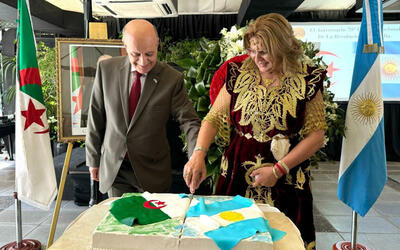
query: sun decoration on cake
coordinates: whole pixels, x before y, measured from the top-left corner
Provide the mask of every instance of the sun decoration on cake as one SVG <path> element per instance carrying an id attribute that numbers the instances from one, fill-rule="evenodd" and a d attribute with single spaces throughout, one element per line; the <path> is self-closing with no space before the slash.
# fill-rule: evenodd
<path id="1" fill-rule="evenodd" d="M 220 217 L 225 220 L 235 222 L 240 221 L 244 219 L 244 216 L 240 213 L 232 211 L 224 211 L 219 214 Z"/>
<path id="2" fill-rule="evenodd" d="M 365 125 L 373 124 L 374 123 L 379 119 L 382 112 L 382 103 L 381 103 L 379 98 L 374 93 L 370 92 L 371 93 L 367 93 L 359 95 L 354 98 L 354 100 L 351 105 L 351 113 L 355 119 L 357 121 Z"/>

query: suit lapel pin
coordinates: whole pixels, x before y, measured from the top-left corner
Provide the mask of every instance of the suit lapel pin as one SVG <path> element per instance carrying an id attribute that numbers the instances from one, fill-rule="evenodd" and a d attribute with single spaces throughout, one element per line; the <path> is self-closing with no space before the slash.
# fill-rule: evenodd
<path id="1" fill-rule="evenodd" d="M 153 79 L 154 83 L 158 83 L 158 80 L 157 79 Z"/>

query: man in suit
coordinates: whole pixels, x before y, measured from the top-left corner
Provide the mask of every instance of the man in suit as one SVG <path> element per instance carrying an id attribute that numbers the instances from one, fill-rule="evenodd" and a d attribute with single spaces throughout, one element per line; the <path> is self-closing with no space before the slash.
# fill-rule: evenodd
<path id="1" fill-rule="evenodd" d="M 131 20 L 123 29 L 123 42 L 128 56 L 116 57 L 102 61 L 98 64 L 89 108 L 86 141 L 86 162 L 90 169 L 91 177 L 99 182 L 99 188 L 102 193 L 108 192 L 110 197 L 119 196 L 126 192 L 168 192 L 170 188 L 172 179 L 169 146 L 166 134 L 166 124 L 170 116 L 177 120 L 185 133 L 188 146 L 188 156 L 192 154 L 200 125 L 200 121 L 186 92 L 183 82 L 183 75 L 166 64 L 157 60 L 157 51 L 159 40 L 155 27 L 146 20 Z"/>

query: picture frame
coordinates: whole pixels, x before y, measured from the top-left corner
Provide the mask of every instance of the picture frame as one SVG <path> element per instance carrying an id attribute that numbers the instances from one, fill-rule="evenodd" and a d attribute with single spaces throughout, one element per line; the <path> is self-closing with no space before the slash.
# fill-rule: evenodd
<path id="1" fill-rule="evenodd" d="M 111 57 L 127 55 L 121 40 L 102 40 L 74 38 L 56 38 L 57 75 L 58 95 L 58 110 L 57 108 L 58 118 L 57 122 L 58 128 L 58 141 L 63 142 L 84 141 L 86 136 L 87 114 L 98 61 Z"/>

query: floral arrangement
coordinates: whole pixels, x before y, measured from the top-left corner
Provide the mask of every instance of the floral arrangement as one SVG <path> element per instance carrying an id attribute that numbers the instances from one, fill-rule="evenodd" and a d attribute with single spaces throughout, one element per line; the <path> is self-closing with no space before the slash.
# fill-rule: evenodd
<path id="1" fill-rule="evenodd" d="M 226 61 L 230 59 L 235 56 L 240 55 L 244 53 L 243 44 L 243 37 L 247 29 L 247 26 L 238 29 L 236 25 L 231 27 L 229 31 L 225 28 L 223 28 L 220 32 L 221 35 L 222 33 L 222 38 L 218 41 L 221 51 L 220 55 L 223 61 Z"/>

